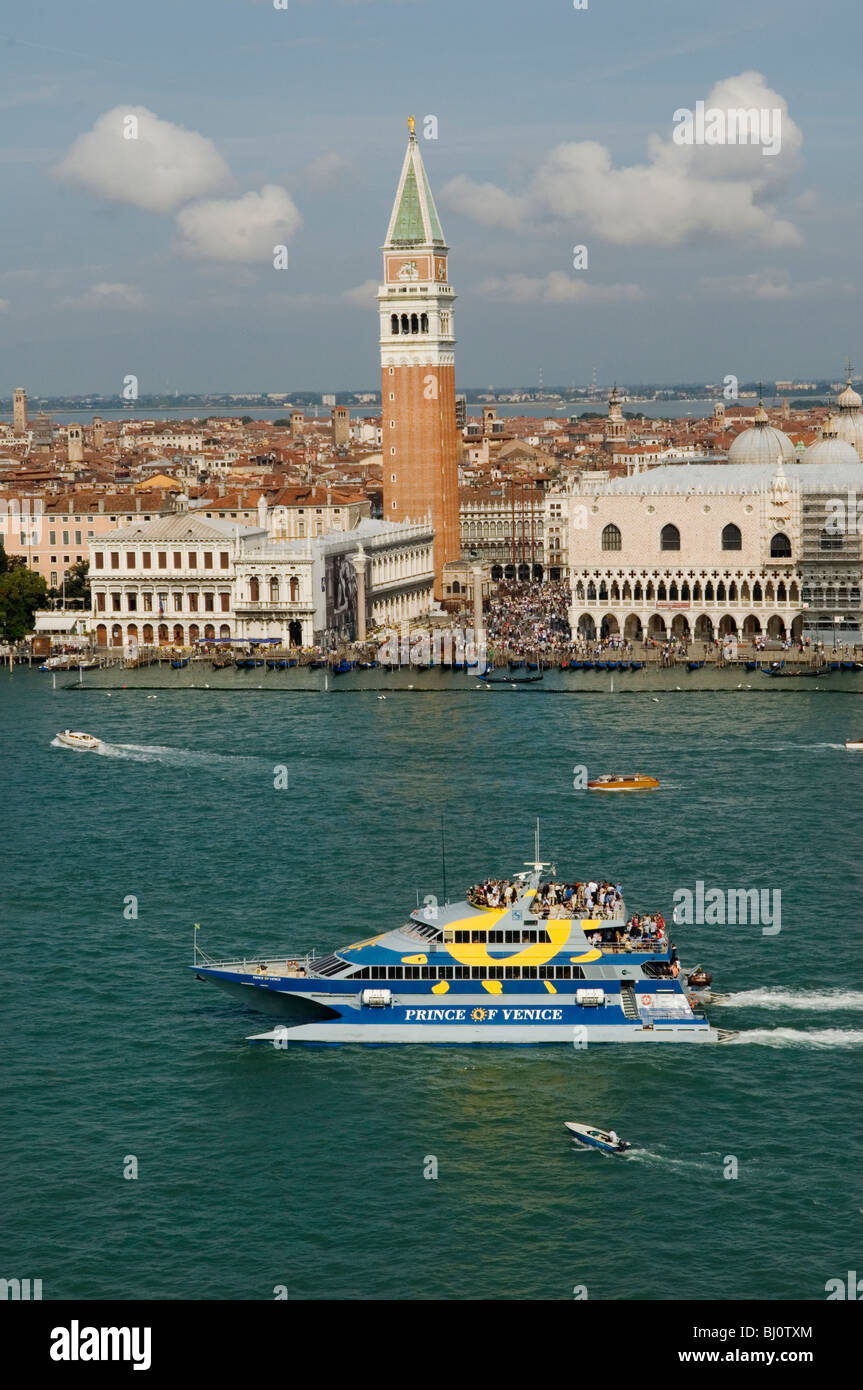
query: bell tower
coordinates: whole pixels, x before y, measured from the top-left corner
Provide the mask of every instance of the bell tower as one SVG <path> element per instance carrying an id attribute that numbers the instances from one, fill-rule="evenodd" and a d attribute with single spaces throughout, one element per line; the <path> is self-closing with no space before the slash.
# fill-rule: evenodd
<path id="1" fill-rule="evenodd" d="M 384 519 L 421 521 L 430 511 L 434 528 L 435 597 L 443 597 L 443 564 L 460 558 L 458 489 L 458 437 L 455 402 L 453 292 L 448 281 L 448 250 L 425 171 L 411 116 L 408 143 L 383 252 L 384 280 L 378 292 L 382 378 L 382 444 Z"/>

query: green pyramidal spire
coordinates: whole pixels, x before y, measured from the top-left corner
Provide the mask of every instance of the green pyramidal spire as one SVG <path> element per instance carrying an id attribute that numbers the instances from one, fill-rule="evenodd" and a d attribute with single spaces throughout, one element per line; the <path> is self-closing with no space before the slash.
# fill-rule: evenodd
<path id="1" fill-rule="evenodd" d="M 409 122 L 410 136 L 385 244 L 393 246 L 445 245 L 445 240 L 423 163 L 411 118 Z"/>

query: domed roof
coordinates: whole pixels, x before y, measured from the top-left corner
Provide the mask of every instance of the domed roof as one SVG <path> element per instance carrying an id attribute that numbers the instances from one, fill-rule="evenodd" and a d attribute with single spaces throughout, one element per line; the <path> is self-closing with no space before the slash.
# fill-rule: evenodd
<path id="1" fill-rule="evenodd" d="M 801 462 L 815 464 L 850 463 L 859 462 L 859 456 L 853 444 L 839 437 L 838 430 L 839 422 L 836 416 L 831 416 L 823 423 L 821 438 L 808 447 L 802 454 Z"/>
<path id="2" fill-rule="evenodd" d="M 854 447 L 859 457 L 863 460 L 863 416 L 861 396 L 852 388 L 849 377 L 846 389 L 838 396 L 839 417 L 836 423 L 838 438 Z"/>
<path id="3" fill-rule="evenodd" d="M 795 460 L 796 453 L 793 443 L 785 433 L 770 425 L 763 404 L 759 404 L 753 425 L 740 433 L 731 444 L 728 454 L 728 462 L 738 464 L 761 464 L 774 463 L 778 460 Z"/>

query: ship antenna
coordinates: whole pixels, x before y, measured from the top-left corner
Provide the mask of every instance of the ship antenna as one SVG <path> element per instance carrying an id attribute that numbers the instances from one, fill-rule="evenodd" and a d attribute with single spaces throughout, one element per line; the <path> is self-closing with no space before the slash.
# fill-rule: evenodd
<path id="1" fill-rule="evenodd" d="M 442 864 L 443 886 L 445 904 L 448 903 L 446 866 L 445 838 L 444 817 L 441 813 L 441 846 Z"/>

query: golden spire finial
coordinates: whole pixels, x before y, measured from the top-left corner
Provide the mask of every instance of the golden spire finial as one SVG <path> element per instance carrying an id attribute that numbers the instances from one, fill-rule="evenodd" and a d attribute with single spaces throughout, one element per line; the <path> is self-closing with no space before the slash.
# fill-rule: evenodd
<path id="1" fill-rule="evenodd" d="M 408 118 L 408 124 L 410 136 L 412 139 L 415 138 L 415 118 L 412 114 Z"/>

